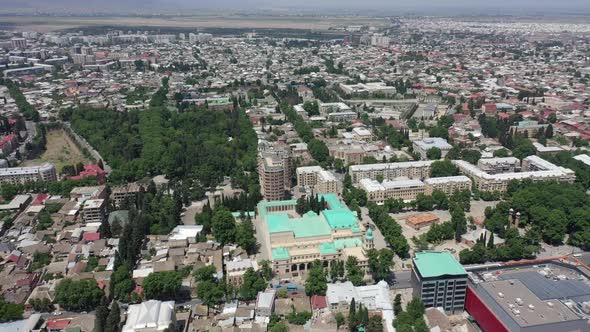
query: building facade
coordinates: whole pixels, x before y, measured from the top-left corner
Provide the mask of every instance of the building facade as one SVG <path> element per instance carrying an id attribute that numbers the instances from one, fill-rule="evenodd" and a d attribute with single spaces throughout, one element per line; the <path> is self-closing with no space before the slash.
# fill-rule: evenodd
<path id="1" fill-rule="evenodd" d="M 261 151 L 258 158 L 259 181 L 260 183 L 261 193 L 267 201 L 284 200 L 286 191 L 290 190 L 291 186 L 292 169 L 293 167 L 290 152 L 286 149 L 268 149 L 270 150 Z"/>
<path id="2" fill-rule="evenodd" d="M 464 310 L 467 288 L 468 276 L 466 271 L 450 252 L 434 251 L 423 251 L 417 253 L 413 259 L 413 267 L 411 277 L 415 296 L 420 297 L 426 307 L 441 307 L 448 313 L 452 314 L 461 312 Z"/>
<path id="3" fill-rule="evenodd" d="M 378 164 L 355 165 L 349 167 L 349 171 L 353 184 L 358 184 L 363 179 L 377 180 L 380 176 L 383 180 L 393 180 L 400 177 L 406 177 L 410 179 L 425 179 L 430 177 L 431 167 L 433 161 L 414 161 L 412 162 L 382 163 Z"/>
<path id="4" fill-rule="evenodd" d="M 39 181 L 48 182 L 52 182 L 57 181 L 57 176 L 55 166 L 49 163 L 40 166 L 22 167 L 4 168 L 0 169 L 0 183 L 23 184 L 29 182 L 35 182 Z"/>
<path id="5" fill-rule="evenodd" d="M 300 167 L 296 169 L 298 187 L 311 188 L 314 194 L 340 193 L 340 186 L 335 176 L 331 173 L 318 166 L 311 166 L 307 167 Z"/>

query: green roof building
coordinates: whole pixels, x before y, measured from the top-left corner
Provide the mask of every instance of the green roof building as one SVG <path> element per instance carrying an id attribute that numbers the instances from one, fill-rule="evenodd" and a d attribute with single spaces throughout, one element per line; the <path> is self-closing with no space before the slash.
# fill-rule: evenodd
<path id="1" fill-rule="evenodd" d="M 354 212 L 341 202 L 335 194 L 329 193 L 318 196 L 327 203 L 328 208 L 317 213 L 309 211 L 300 216 L 296 211 L 297 200 L 291 200 L 264 202 L 259 203 L 257 207 L 257 214 L 268 239 L 267 246 L 276 273 L 283 276 L 301 276 L 310 266 L 313 261 L 320 260 L 327 268 L 333 260 L 342 259 L 347 255 L 355 255 L 361 262 L 365 261 L 365 250 L 373 247 L 373 236 L 372 231 L 367 233 Z"/>
<path id="2" fill-rule="evenodd" d="M 449 313 L 454 313 L 464 311 L 465 300 L 467 285 L 467 272 L 457 260 L 450 252 L 442 251 L 429 251 L 417 252 L 413 259 L 412 282 L 415 292 L 417 292 L 426 307 L 442 307 Z"/>

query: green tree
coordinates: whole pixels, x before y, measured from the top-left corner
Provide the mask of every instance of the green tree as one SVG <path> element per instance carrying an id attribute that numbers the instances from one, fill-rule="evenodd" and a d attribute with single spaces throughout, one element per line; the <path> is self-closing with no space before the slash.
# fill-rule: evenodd
<path id="1" fill-rule="evenodd" d="M 271 266 L 271 262 L 267 260 L 263 260 L 260 265 L 260 270 L 261 274 L 263 277 L 267 282 L 271 280 L 273 276 L 273 271 Z"/>
<path id="2" fill-rule="evenodd" d="M 214 213 L 212 220 L 212 230 L 215 237 L 222 245 L 227 244 L 233 242 L 235 238 L 236 226 L 234 218 L 229 210 L 222 208 L 218 208 Z"/>
<path id="3" fill-rule="evenodd" d="M 401 312 L 403 311 L 401 301 L 401 294 L 397 294 L 394 299 L 394 305 L 393 303 L 395 317 L 396 316 Z"/>
<path id="4" fill-rule="evenodd" d="M 144 294 L 147 299 L 155 299 L 164 301 L 171 300 L 176 298 L 181 287 L 182 279 L 179 273 L 175 271 L 166 271 L 162 272 L 150 273 L 144 280 L 142 285 L 144 290 Z"/>
<path id="5" fill-rule="evenodd" d="M 357 258 L 353 256 L 349 256 L 346 262 L 346 276 L 347 280 L 352 282 L 354 286 L 359 286 L 364 284 L 364 275 L 363 271 L 359 267 Z"/>
<path id="6" fill-rule="evenodd" d="M 120 326 L 121 316 L 120 309 L 119 305 L 117 301 L 113 301 L 111 305 L 111 309 L 106 322 L 105 328 L 105 332 L 119 332 L 120 330 Z"/>
<path id="7" fill-rule="evenodd" d="M 240 297 L 242 300 L 249 301 L 256 299 L 256 297 L 259 291 L 263 291 L 266 287 L 266 281 L 256 272 L 255 272 L 253 268 L 248 268 L 245 273 L 243 277 L 243 283 L 240 289 Z"/>
<path id="8" fill-rule="evenodd" d="M 0 322 L 5 322 L 10 321 L 19 320 L 23 318 L 24 307 L 20 304 L 15 304 L 6 302 L 2 297 L 0 300 Z"/>
<path id="9" fill-rule="evenodd" d="M 96 280 L 92 279 L 75 280 L 71 279 L 63 279 L 56 288 L 55 301 L 64 309 L 72 311 L 92 310 L 99 305 L 104 294 L 98 286 Z"/>
<path id="10" fill-rule="evenodd" d="M 327 289 L 327 285 L 326 276 L 324 270 L 320 261 L 316 260 L 309 271 L 305 284 L 305 291 L 308 296 L 316 295 L 320 295 L 325 296 Z"/>
<path id="11" fill-rule="evenodd" d="M 431 147 L 426 151 L 426 155 L 429 160 L 438 160 L 440 159 L 442 154 L 440 149 L 436 147 Z"/>
<path id="12" fill-rule="evenodd" d="M 246 250 L 249 255 L 255 254 L 257 250 L 257 241 L 255 235 L 254 227 L 251 219 L 248 217 L 237 225 L 236 232 L 236 243 L 245 250 Z"/>
<path id="13" fill-rule="evenodd" d="M 385 248 L 378 250 L 374 249 L 370 249 L 367 254 L 368 258 L 369 269 L 375 281 L 387 279 L 389 278 L 391 273 L 390 269 L 393 264 L 393 252 L 390 250 Z"/>
<path id="14" fill-rule="evenodd" d="M 445 160 L 436 161 L 432 163 L 431 170 L 431 177 L 440 177 L 455 176 L 459 174 L 458 168 L 454 165 L 453 165 L 451 161 L 445 159 Z"/>
<path id="15" fill-rule="evenodd" d="M 383 323 L 381 317 L 377 315 L 370 317 L 369 322 L 366 331 L 369 332 L 380 332 L 384 331 Z"/>

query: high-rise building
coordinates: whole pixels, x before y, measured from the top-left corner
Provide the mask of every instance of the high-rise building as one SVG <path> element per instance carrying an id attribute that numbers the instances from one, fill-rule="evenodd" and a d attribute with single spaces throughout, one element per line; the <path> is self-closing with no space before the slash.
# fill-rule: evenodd
<path id="1" fill-rule="evenodd" d="M 281 200 L 285 198 L 285 192 L 291 189 L 292 165 L 291 155 L 288 149 L 269 149 L 260 152 L 258 159 L 259 180 L 261 189 L 261 193 L 267 201 Z"/>
<path id="2" fill-rule="evenodd" d="M 11 47 L 14 49 L 22 49 L 20 50 L 26 49 L 27 44 L 25 38 L 12 38 L 11 41 Z"/>
<path id="3" fill-rule="evenodd" d="M 411 278 L 414 289 L 414 293 L 420 298 L 426 307 L 431 307 L 442 308 L 447 312 L 452 314 L 464 311 L 468 279 L 468 275 L 463 267 L 450 252 L 442 251 L 424 251 L 414 254 Z"/>

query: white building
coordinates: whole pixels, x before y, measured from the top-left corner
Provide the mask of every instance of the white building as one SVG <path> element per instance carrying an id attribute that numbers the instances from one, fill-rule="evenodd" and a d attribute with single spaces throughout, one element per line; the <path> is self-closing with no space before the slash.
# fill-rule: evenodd
<path id="1" fill-rule="evenodd" d="M 122 332 L 158 332 L 163 331 L 169 327 L 171 323 L 176 322 L 174 307 L 176 302 L 172 301 L 168 301 L 164 302 L 156 300 L 151 300 L 138 304 L 130 305 L 128 310 L 126 324 L 122 327 Z"/>
<path id="2" fill-rule="evenodd" d="M 389 286 L 386 281 L 381 281 L 375 285 L 355 287 L 349 280 L 347 282 L 335 284 L 328 284 L 328 288 L 326 294 L 328 304 L 332 310 L 343 311 L 347 311 L 352 300 L 354 298 L 357 305 L 361 304 L 370 311 L 381 311 L 384 322 L 383 325 L 387 332 L 395 332 L 392 324 L 394 319 L 394 314 L 392 302 L 389 296 Z"/>
<path id="3" fill-rule="evenodd" d="M 309 166 L 307 167 L 299 167 L 296 169 L 297 177 L 297 182 L 299 186 L 311 189 L 314 194 L 338 193 L 340 192 L 339 183 L 334 175 L 319 166 Z"/>
<path id="4" fill-rule="evenodd" d="M 203 230 L 203 225 L 177 225 L 170 233 L 168 239 L 169 241 L 180 240 L 185 240 L 189 243 L 197 243 L 197 238 Z"/>
<path id="5" fill-rule="evenodd" d="M 57 181 L 56 170 L 54 164 L 47 163 L 40 166 L 23 167 L 3 168 L 0 169 L 0 183 L 22 184 L 28 182 L 34 182 L 38 181 L 51 182 Z"/>
<path id="6" fill-rule="evenodd" d="M 427 151 L 432 148 L 438 148 L 441 152 L 441 158 L 444 158 L 449 151 L 453 147 L 445 139 L 438 137 L 433 137 L 431 138 L 426 138 L 422 140 L 413 142 L 413 146 L 414 152 L 420 153 L 421 159 L 425 160 L 429 158 L 427 158 Z"/>

